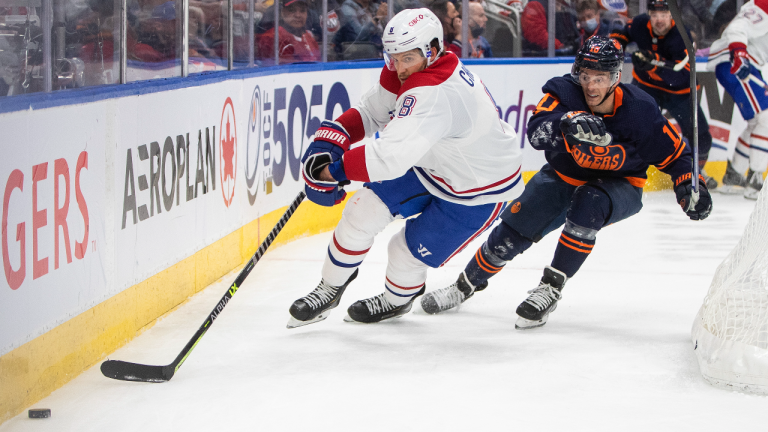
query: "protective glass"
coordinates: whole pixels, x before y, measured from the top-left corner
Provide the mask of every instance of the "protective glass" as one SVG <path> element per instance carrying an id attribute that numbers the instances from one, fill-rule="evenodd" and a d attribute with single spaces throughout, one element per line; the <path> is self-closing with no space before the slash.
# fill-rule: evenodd
<path id="1" fill-rule="evenodd" d="M 384 51 L 384 57 L 385 63 L 389 70 L 395 71 L 398 65 L 408 68 L 421 64 L 424 58 L 421 54 L 421 50 L 409 51 L 411 52 L 393 54 L 391 55 Z M 429 51 L 428 56 L 432 53 Z"/>

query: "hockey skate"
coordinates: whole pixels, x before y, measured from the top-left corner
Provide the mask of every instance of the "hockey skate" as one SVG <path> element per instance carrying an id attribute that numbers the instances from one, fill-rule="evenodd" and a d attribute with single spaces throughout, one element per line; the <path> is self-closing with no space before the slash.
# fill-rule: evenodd
<path id="1" fill-rule="evenodd" d="M 340 286 L 334 286 L 328 285 L 323 279 L 318 285 L 310 294 L 295 301 L 289 309 L 291 316 L 286 327 L 290 329 L 310 324 L 324 320 L 329 316 L 332 309 L 338 306 L 339 301 L 346 287 L 355 279 L 358 274 L 357 268 L 347 281 L 347 282 Z"/>
<path id="2" fill-rule="evenodd" d="M 456 282 L 445 288 L 440 289 L 427 293 L 422 297 L 421 304 L 423 310 L 429 314 L 436 314 L 453 308 L 458 306 L 469 298 L 477 291 L 481 291 L 488 286 L 487 281 L 474 289 L 471 284 L 467 282 L 464 272 L 462 272 Z"/>
<path id="3" fill-rule="evenodd" d="M 746 185 L 744 189 L 744 197 L 753 200 L 757 200 L 760 191 L 761 191 L 763 184 L 763 173 L 754 171 L 750 169 L 747 175 L 747 181 Z"/>
<path id="4" fill-rule="evenodd" d="M 425 286 L 404 305 L 396 306 L 390 303 L 386 298 L 385 294 L 383 293 L 373 297 L 355 302 L 348 309 L 348 314 L 343 320 L 347 322 L 375 323 L 392 318 L 398 318 L 410 311 L 413 303 L 417 297 L 421 296 L 425 291 Z"/>
<path id="5" fill-rule="evenodd" d="M 727 161 L 726 171 L 724 175 L 720 187 L 716 190 L 724 194 L 732 194 L 739 193 L 746 185 L 746 180 L 743 175 L 734 169 L 730 161 Z"/>
<path id="6" fill-rule="evenodd" d="M 718 186 L 718 182 L 713 178 L 710 176 L 702 169 L 700 174 L 704 178 L 706 186 L 709 192 L 716 190 Z"/>
<path id="7" fill-rule="evenodd" d="M 547 265 L 544 270 L 544 274 L 538 287 L 528 292 L 530 294 L 528 298 L 518 306 L 516 312 L 519 317 L 516 322 L 515 328 L 523 330 L 540 327 L 546 324 L 549 314 L 553 312 L 557 306 L 557 302 L 562 298 L 561 291 L 567 279 L 567 275 Z"/>

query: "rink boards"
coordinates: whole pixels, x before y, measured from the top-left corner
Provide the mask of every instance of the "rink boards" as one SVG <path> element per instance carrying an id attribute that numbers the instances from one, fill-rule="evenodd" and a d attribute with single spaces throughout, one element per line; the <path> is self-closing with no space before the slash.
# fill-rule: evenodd
<path id="1" fill-rule="evenodd" d="M 378 80 L 381 62 L 355 62 L 279 67 L 9 98 L 0 101 L 0 128 L 3 132 L 2 185 L 2 254 L 4 274 L 0 287 L 0 423 L 56 389 L 122 345 L 160 317 L 246 260 L 280 217 L 282 210 L 303 187 L 299 177 L 301 153 L 322 119 L 335 117 L 351 106 Z M 525 137 L 527 119 L 532 115 L 547 78 L 570 72 L 571 59 L 504 59 L 466 62 L 480 76 L 496 102 L 499 115 Z M 709 117 L 715 142 L 709 161 L 722 161 L 733 148 L 743 121 L 710 73 L 700 74 L 704 113 Z M 288 224 L 278 243 L 332 229 L 341 214 L 341 208 L 323 209 L 306 202 Z M 523 140 L 526 180 L 545 162 L 543 156 Z M 662 176 L 649 182 L 652 189 L 660 186 Z"/>

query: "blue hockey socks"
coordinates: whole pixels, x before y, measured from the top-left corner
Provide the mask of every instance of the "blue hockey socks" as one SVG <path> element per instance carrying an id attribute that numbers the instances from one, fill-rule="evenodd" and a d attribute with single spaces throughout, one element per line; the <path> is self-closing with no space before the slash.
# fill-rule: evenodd
<path id="1" fill-rule="evenodd" d="M 478 250 L 475 255 L 465 268 L 465 274 L 468 282 L 476 287 L 485 284 L 490 277 L 501 271 L 506 262 L 511 260 L 516 256 L 526 250 L 532 245 L 532 241 L 524 237 L 504 222 L 503 220 L 491 233 L 488 239 Z"/>

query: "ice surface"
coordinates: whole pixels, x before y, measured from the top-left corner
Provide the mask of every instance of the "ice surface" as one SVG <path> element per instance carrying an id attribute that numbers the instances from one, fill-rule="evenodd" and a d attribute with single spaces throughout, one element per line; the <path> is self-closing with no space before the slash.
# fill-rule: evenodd
<path id="1" fill-rule="evenodd" d="M 316 286 L 330 233 L 298 241 L 268 252 L 174 378 L 169 383 L 151 384 L 115 381 L 103 377 L 96 365 L 34 406 L 52 408 L 51 419 L 31 420 L 23 413 L 0 426 L 0 431 L 326 431 L 381 430 L 398 431 L 509 430 L 532 431 L 718 431 L 765 430 L 768 398 L 711 388 L 700 375 L 690 339 L 690 328 L 717 266 L 739 240 L 754 203 L 739 196 L 714 195 L 714 212 L 706 222 L 690 222 L 675 203 L 672 192 L 647 193 L 642 213 L 601 231 L 592 256 L 565 288 L 562 302 L 545 327 L 524 332 L 514 330 L 515 308 L 537 284 L 544 266 L 550 263 L 559 230 L 516 259 L 458 311 L 428 316 L 417 307 L 402 319 L 371 325 L 343 323 L 344 309 L 357 300 L 383 292 L 387 240 L 403 225 L 396 222 L 378 237 L 358 276 L 327 321 L 291 330 L 285 329 L 290 304 Z M 109 358 L 151 364 L 166 364 L 172 361 L 237 275 L 239 268 L 202 292 Z M 477 241 L 441 269 L 430 271 L 426 289 L 436 289 L 452 283 L 481 242 Z"/>

